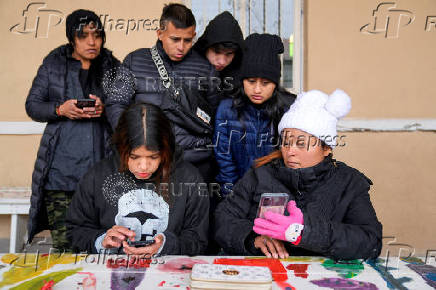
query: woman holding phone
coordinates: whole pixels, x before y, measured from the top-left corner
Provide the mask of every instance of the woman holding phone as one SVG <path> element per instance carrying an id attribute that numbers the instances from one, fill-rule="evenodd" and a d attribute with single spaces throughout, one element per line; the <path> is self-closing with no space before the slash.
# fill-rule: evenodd
<path id="1" fill-rule="evenodd" d="M 120 63 L 108 49 L 104 48 L 105 32 L 99 17 L 92 11 L 79 9 L 73 12 L 66 18 L 66 35 L 69 43 L 57 48 L 50 52 L 41 65 L 35 78 L 26 100 L 26 112 L 34 121 L 47 123 L 38 152 L 32 179 L 32 194 L 28 225 L 29 243 L 39 231 L 50 229 L 54 248 L 68 250 L 70 245 L 66 237 L 65 215 L 78 181 L 89 168 L 110 153 L 110 126 L 106 119 L 104 109 L 105 97 L 102 86 L 102 80 L 105 72 L 114 68 Z"/>
<path id="2" fill-rule="evenodd" d="M 282 118 L 277 128 L 281 135 L 281 148 L 257 160 L 255 168 L 249 170 L 233 189 L 233 194 L 220 203 L 215 214 L 216 224 L 216 238 L 226 254 L 247 255 L 265 255 L 269 257 L 284 258 L 290 255 L 321 255 L 336 259 L 361 259 L 375 258 L 380 254 L 382 243 L 382 226 L 378 220 L 368 193 L 372 182 L 362 173 L 332 158 L 332 150 L 340 139 L 337 135 L 336 128 L 337 121 L 348 113 L 351 107 L 351 101 L 343 91 L 338 90 L 329 96 L 319 91 L 311 91 L 300 94 Z M 290 201 L 282 206 L 286 209 L 283 213 L 269 212 L 267 207 L 259 210 L 263 212 L 263 217 L 255 218 L 262 193 L 286 193 Z"/>
<path id="3" fill-rule="evenodd" d="M 170 122 L 158 107 L 147 104 L 137 104 L 129 107 L 121 116 L 113 138 L 113 143 L 116 151 L 113 156 L 100 162 L 89 171 L 80 182 L 67 213 L 68 236 L 75 250 L 97 253 L 104 250 L 115 251 L 122 247 L 125 254 L 152 256 L 156 254 L 175 255 L 201 255 L 207 247 L 208 216 L 209 204 L 208 191 L 197 168 L 183 160 L 181 151 L 176 150 L 174 137 Z"/>

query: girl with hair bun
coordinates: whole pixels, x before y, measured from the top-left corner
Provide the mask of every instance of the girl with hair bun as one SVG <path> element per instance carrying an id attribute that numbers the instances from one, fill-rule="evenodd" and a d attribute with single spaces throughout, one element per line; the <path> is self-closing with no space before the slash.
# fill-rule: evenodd
<path id="1" fill-rule="evenodd" d="M 121 116 L 113 138 L 114 156 L 103 160 L 90 170 L 79 183 L 67 214 L 67 222 L 68 236 L 75 250 L 98 253 L 104 250 L 113 251 L 123 248 L 124 253 L 134 255 L 145 255 L 149 257 L 157 254 L 174 255 L 198 255 L 204 252 L 208 243 L 207 235 L 209 218 L 204 213 L 209 211 L 209 198 L 208 191 L 198 170 L 191 164 L 183 161 L 181 152 L 176 147 L 172 128 L 169 120 L 158 107 L 148 104 L 137 104 L 129 107 Z"/>

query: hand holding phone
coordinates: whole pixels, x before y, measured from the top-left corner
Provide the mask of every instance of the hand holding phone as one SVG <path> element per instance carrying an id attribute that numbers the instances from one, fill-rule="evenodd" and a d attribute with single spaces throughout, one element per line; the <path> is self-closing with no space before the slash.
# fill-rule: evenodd
<path id="1" fill-rule="evenodd" d="M 78 99 L 76 105 L 76 107 L 82 109 L 86 107 L 95 107 L 96 100 L 94 99 Z"/>
<path id="2" fill-rule="evenodd" d="M 95 95 L 91 94 L 89 94 L 89 99 L 79 100 L 78 101 L 79 103 L 83 103 L 79 106 L 84 106 L 82 110 L 86 113 L 91 117 L 94 118 L 100 118 L 104 110 L 104 105 L 99 97 Z"/>
<path id="3" fill-rule="evenodd" d="M 79 100 L 74 99 L 71 99 L 67 100 L 62 104 L 56 108 L 56 114 L 60 117 L 65 117 L 73 120 L 80 119 L 87 119 L 93 117 L 93 115 L 91 115 L 87 112 L 77 106 L 77 101 Z"/>
<path id="4" fill-rule="evenodd" d="M 106 234 L 103 241 L 102 242 L 102 246 L 105 248 L 118 248 L 122 246 L 123 241 L 134 239 L 135 235 L 135 232 L 130 230 L 127 228 L 123 226 L 118 225 L 114 225 L 113 227 L 106 231 Z"/>
<path id="5" fill-rule="evenodd" d="M 294 244 L 294 245 L 298 245 L 302 239 L 301 235 L 304 228 L 304 217 L 301 209 L 296 206 L 295 200 L 292 200 L 288 203 L 287 208 L 289 215 L 285 216 L 285 215 L 268 212 L 265 213 L 265 218 L 261 218 L 255 219 L 254 224 L 253 231 L 260 235 L 264 235 L 268 236 L 272 238 L 290 242 Z"/>
<path id="6" fill-rule="evenodd" d="M 146 244 L 150 242 L 152 243 L 152 244 L 140 246 L 130 246 L 128 241 L 123 241 L 123 250 L 125 254 L 132 255 L 139 255 L 147 257 L 153 257 L 153 255 L 157 254 L 159 250 L 163 245 L 164 241 L 165 238 L 163 234 L 157 234 L 153 239 L 153 241 L 146 240 Z"/>

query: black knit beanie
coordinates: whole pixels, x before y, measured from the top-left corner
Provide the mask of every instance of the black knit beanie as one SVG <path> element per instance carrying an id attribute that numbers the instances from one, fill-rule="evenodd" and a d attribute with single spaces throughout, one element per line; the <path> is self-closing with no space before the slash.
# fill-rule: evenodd
<path id="1" fill-rule="evenodd" d="M 103 41 L 103 45 L 105 42 L 105 31 L 100 19 L 94 12 L 89 10 L 80 9 L 74 11 L 66 17 L 66 36 L 70 44 L 74 45 L 74 39 L 76 35 L 81 35 L 83 31 L 84 26 L 88 25 L 90 22 L 94 23 L 99 31 Z"/>
<path id="2" fill-rule="evenodd" d="M 281 62 L 279 57 L 284 51 L 283 43 L 280 37 L 276 35 L 255 33 L 248 36 L 245 40 L 245 47 L 241 69 L 241 78 L 258 77 L 265 78 L 270 80 L 277 84 L 279 83 L 281 75 Z"/>

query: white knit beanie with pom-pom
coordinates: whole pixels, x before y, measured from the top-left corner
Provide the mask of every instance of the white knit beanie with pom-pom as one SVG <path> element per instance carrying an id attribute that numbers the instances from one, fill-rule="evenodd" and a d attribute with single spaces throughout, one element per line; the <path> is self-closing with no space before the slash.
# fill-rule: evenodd
<path id="1" fill-rule="evenodd" d="M 351 108 L 351 99 L 344 91 L 337 89 L 330 96 L 320 91 L 316 90 L 300 93 L 295 101 L 287 112 L 283 116 L 278 126 L 278 132 L 282 133 L 282 130 L 289 128 L 299 129 L 313 135 L 323 141 L 332 148 L 336 147 L 337 135 L 336 127 L 338 120 L 348 114 Z"/>

